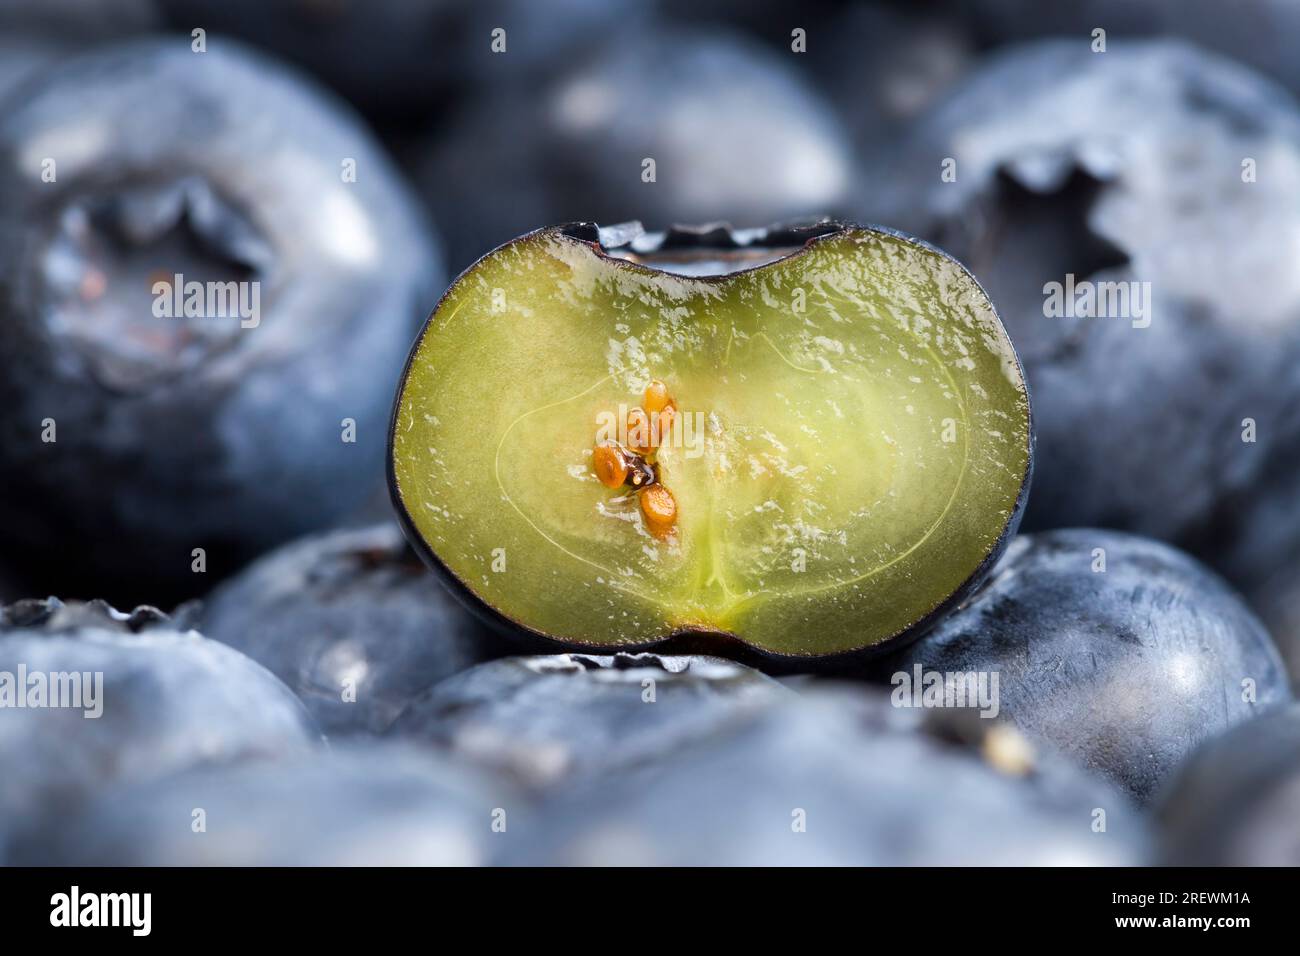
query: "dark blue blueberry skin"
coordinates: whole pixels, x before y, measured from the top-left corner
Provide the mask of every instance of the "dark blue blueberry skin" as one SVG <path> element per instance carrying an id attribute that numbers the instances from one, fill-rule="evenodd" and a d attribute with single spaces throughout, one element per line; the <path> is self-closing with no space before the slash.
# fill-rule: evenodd
<path id="1" fill-rule="evenodd" d="M 529 830 L 528 807 L 509 786 L 466 767 L 454 765 L 410 747 L 372 742 L 284 759 L 196 769 L 148 786 L 132 786 L 108 790 L 72 824 L 46 830 L 20 847 L 19 862 L 60 865 L 179 866 L 477 866 L 521 839 Z M 195 832 L 196 810 L 203 810 L 204 832 Z"/>
<path id="2" fill-rule="evenodd" d="M 389 733 L 505 772 L 532 789 L 656 763 L 687 744 L 716 735 L 789 696 L 791 692 L 756 670 L 719 658 L 644 654 L 601 656 L 577 654 L 509 658 L 480 665 L 442 682 L 405 708 Z"/>
<path id="3" fill-rule="evenodd" d="M 0 317 L 7 338 L 0 354 L 0 527 L 35 570 L 41 590 L 162 602 L 199 594 L 254 554 L 291 537 L 332 524 L 382 482 L 385 417 L 405 349 L 443 281 L 436 243 L 394 168 L 361 123 L 336 101 L 290 70 L 223 40 L 196 54 L 185 36 L 136 41 L 63 62 L 0 116 Z M 188 282 L 242 282 L 248 316 L 163 318 L 155 283 L 177 272 Z M 206 548 L 206 573 L 193 573 L 194 548 Z M 355 442 L 346 441 L 344 419 L 355 421 Z"/>
<path id="4" fill-rule="evenodd" d="M 505 858 L 505 863 L 559 865 L 867 865 L 1130 864 L 1146 858 L 1147 840 L 1143 823 L 1124 795 L 1045 753 L 1022 762 L 1005 758 L 1015 731 L 973 718 L 992 739 L 951 740 L 926 728 L 919 713 L 896 710 L 884 693 L 820 687 L 765 710 L 751 720 L 646 767 L 558 792 L 539 812 L 545 824 Z M 1105 832 L 1093 831 L 1099 811 L 1104 811 Z"/>
<path id="5" fill-rule="evenodd" d="M 232 649 L 190 631 L 182 632 L 156 610 L 140 609 L 131 615 L 114 615 L 93 606 L 68 605 L 46 614 L 35 608 L 6 608 L 0 634 L 0 671 L 16 680 L 21 666 L 30 675 L 56 672 L 103 673 L 96 700 L 81 700 L 101 715 L 85 718 L 86 708 L 0 707 L 0 859 L 5 859 L 8 845 L 42 830 L 47 820 L 57 829 L 106 786 L 147 783 L 200 764 L 303 754 L 322 746 L 319 730 L 296 697 L 270 672 Z"/>
<path id="6" fill-rule="evenodd" d="M 296 692 L 329 736 L 384 731 L 404 707 L 437 681 L 506 650 L 501 641 L 445 591 L 407 547 L 400 530 L 392 521 L 365 528 L 325 533 L 291 543 L 263 557 L 215 591 L 205 603 L 200 626 L 206 635 L 231 645 L 266 666 Z"/>
<path id="7" fill-rule="evenodd" d="M 436 130 L 418 181 L 437 218 L 450 234 L 452 266 L 462 269 L 493 248 L 541 224 L 582 220 L 616 224 L 643 215 L 649 228 L 665 228 L 676 223 L 727 219 L 739 226 L 758 226 L 784 218 L 839 213 L 852 180 L 852 150 L 832 111 L 788 59 L 749 38 L 716 28 L 705 31 L 657 30 L 622 36 L 565 66 L 523 94 L 509 89 L 468 99 L 456 119 Z M 643 181 L 645 159 L 654 159 L 654 182 Z"/>
<path id="8" fill-rule="evenodd" d="M 1263 625 L 1226 584 L 1189 556 L 1158 542 L 1112 531 L 1076 529 L 1018 536 L 982 588 L 911 647 L 873 663 L 868 675 L 881 682 L 893 682 L 895 674 L 922 672 L 998 674 L 999 718 L 1011 721 L 1032 740 L 1053 747 L 1088 770 L 1107 778 L 1143 804 L 1196 745 L 1291 699 L 1287 677 L 1277 651 Z M 1104 549 L 1105 572 L 1093 571 L 1100 559 L 1095 549 Z"/>
<path id="9" fill-rule="evenodd" d="M 1191 866 L 1300 866 L 1300 723 L 1300 706 L 1292 705 L 1232 730 L 1200 747 L 1170 780 L 1157 805 L 1162 863 Z"/>
<path id="10" fill-rule="evenodd" d="M 1294 492 L 1300 461 L 1300 289 L 1289 250 L 1300 223 L 1300 178 L 1283 171 L 1300 168 L 1300 113 L 1285 91 L 1238 65 L 1178 43 L 1115 40 L 1104 54 L 1093 54 L 1084 34 L 1075 39 L 1039 43 L 995 54 L 920 124 L 900 147 L 898 167 L 870 213 L 943 246 L 968 265 L 994 299 L 1025 367 L 1034 403 L 1039 463 L 1023 529 L 1094 526 L 1118 528 L 1165 540 L 1192 553 L 1224 575 L 1262 612 L 1274 573 L 1300 564 L 1300 496 Z M 1093 318 L 1049 315 L 1047 283 L 1065 284 L 1068 273 L 1077 283 L 1119 282 L 1150 297 L 1143 317 L 1131 307 Z M 954 182 L 940 179 L 945 157 L 956 161 Z M 1247 158 L 1257 163 L 1254 182 L 1242 181 Z"/>

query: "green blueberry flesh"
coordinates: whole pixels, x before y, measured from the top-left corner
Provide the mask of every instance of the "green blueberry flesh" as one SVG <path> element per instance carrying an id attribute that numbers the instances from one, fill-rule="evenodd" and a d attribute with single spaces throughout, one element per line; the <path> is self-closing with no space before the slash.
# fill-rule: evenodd
<path id="1" fill-rule="evenodd" d="M 557 227 L 528 234 L 483 257 L 447 291 L 414 347 L 396 400 L 390 445 L 392 492 L 410 535 L 431 563 L 490 609 L 515 624 L 565 643 L 606 647 L 651 644 L 680 632 L 724 633 L 773 656 L 821 656 L 861 650 L 914 630 L 975 583 L 1002 548 L 1020 516 L 1031 467 L 1031 409 L 1017 356 L 988 297 L 961 265 L 933 248 L 889 232 L 844 225 L 755 268 L 721 275 L 684 275 L 647 267 Z M 660 481 L 677 500 L 677 523 L 665 538 L 650 533 L 631 489 L 611 489 L 597 481 L 590 456 L 599 436 L 612 436 L 655 379 L 665 383 L 678 408 L 671 431 L 654 456 Z"/>

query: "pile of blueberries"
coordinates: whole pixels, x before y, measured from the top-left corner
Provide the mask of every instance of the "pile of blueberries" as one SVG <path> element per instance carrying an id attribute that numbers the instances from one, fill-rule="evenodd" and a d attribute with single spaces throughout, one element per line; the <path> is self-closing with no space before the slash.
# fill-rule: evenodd
<path id="1" fill-rule="evenodd" d="M 19 0 L 0 11 L 0 864 L 1300 864 L 1300 710 L 1289 686 L 1300 674 L 1300 213 L 1300 10 L 1284 0 L 1099 0 L 1067 6 L 1012 0 L 925 4 L 533 0 L 269 4 L 253 0 Z M 566 654 L 484 626 L 423 569 L 396 528 L 384 485 L 385 434 L 396 382 L 411 339 L 453 274 L 496 245 L 534 227 L 575 220 L 760 224 L 809 213 L 885 223 L 930 240 L 963 260 L 991 293 L 1027 369 L 1038 437 L 1034 481 L 1023 529 L 979 591 L 915 642 L 822 673 L 765 673 L 764 665 L 703 656 Z M 259 288 L 240 324 L 158 316 L 157 283 L 180 275 Z M 1118 318 L 1045 312 L 1045 285 L 1067 280 L 1149 290 L 1143 305 Z M 924 692 L 931 674 L 997 678 L 988 706 L 951 707 Z M 47 707 L 19 676 L 84 676 L 82 709 Z"/>

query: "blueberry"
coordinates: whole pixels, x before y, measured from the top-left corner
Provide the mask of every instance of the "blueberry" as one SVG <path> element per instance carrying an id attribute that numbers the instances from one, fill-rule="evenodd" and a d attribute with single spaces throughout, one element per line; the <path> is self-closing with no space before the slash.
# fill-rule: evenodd
<path id="1" fill-rule="evenodd" d="M 498 640 L 433 579 L 407 547 L 399 529 L 391 523 L 312 536 L 290 544 L 262 558 L 214 592 L 204 608 L 201 627 L 206 635 L 235 647 L 266 666 L 298 694 L 328 735 L 381 731 L 430 684 L 503 651 Z"/>
<path id="2" fill-rule="evenodd" d="M 1104 54 L 1092 54 L 1085 39 L 1041 43 L 997 55 L 926 119 L 903 151 L 891 209 L 876 210 L 961 257 L 991 293 L 1025 365 L 1034 404 L 1039 456 L 1024 529 L 1096 525 L 1134 531 L 1174 543 L 1211 564 L 1253 598 L 1269 574 L 1300 559 L 1300 502 L 1294 478 L 1300 452 L 1300 289 L 1289 250 L 1300 227 L 1300 115 L 1285 92 L 1237 65 L 1177 43 L 1116 43 Z M 1076 301 L 1087 292 L 1107 294 L 1106 317 L 1055 317 L 1072 274 Z M 941 179 L 945 159 L 955 160 L 953 181 Z"/>
<path id="3" fill-rule="evenodd" d="M 659 764 L 560 792 L 540 813 L 545 824 L 504 857 L 508 863 L 564 865 L 951 865 L 1132 863 L 1144 858 L 1146 841 L 1143 824 L 1123 796 L 1060 761 L 1031 754 L 1014 731 L 986 720 L 983 740 L 962 742 L 931 732 L 888 703 L 887 696 L 822 689 L 769 709 L 730 732 L 687 748 Z M 1105 819 L 1104 832 L 1093 823 Z"/>
<path id="4" fill-rule="evenodd" d="M 420 177 L 423 190 L 453 238 L 453 264 L 462 268 L 497 245 L 543 223 L 583 220 L 620 223 L 652 208 L 656 227 L 730 217 L 739 224 L 754 226 L 784 217 L 836 212 L 851 181 L 852 151 L 831 110 L 785 58 L 744 37 L 718 29 L 707 31 L 655 30 L 616 39 L 522 95 L 513 88 L 471 100 L 449 128 L 438 130 L 436 143 Z"/>
<path id="5" fill-rule="evenodd" d="M 56 569 L 60 589 L 92 590 L 123 601 L 187 598 L 261 549 L 335 521 L 382 481 L 384 432 L 396 376 L 411 335 L 439 290 L 436 246 L 386 157 L 354 117 L 290 71 L 226 42 L 198 54 L 180 37 L 127 43 L 62 63 L 0 117 L 0 319 L 6 326 L 6 347 L 0 355 L 0 521 L 28 559 Z M 201 317 L 162 318 L 192 282 L 205 293 Z"/>
<path id="6" fill-rule="evenodd" d="M 502 770 L 533 788 L 654 763 L 688 743 L 715 735 L 790 694 L 773 680 L 742 665 L 715 658 L 662 656 L 648 653 L 601 656 L 578 654 L 510 658 L 480 665 L 446 680 L 412 703 L 395 722 L 390 733 Z"/>
<path id="7" fill-rule="evenodd" d="M 1015 723 L 1030 739 L 1052 746 L 1089 770 L 1109 779 L 1142 803 L 1195 745 L 1292 697 L 1278 653 L 1262 625 L 1225 583 L 1191 558 L 1161 543 L 1111 531 L 1071 529 L 1017 537 L 983 588 L 910 648 L 872 664 L 871 674 L 901 690 L 914 685 L 918 667 L 922 673 L 997 675 L 997 715 Z"/>
<path id="8" fill-rule="evenodd" d="M 365 749 L 352 746 L 321 753 L 227 767 L 203 767 L 157 783 L 109 790 L 72 824 L 50 829 L 25 842 L 18 859 L 27 864 L 189 866 L 323 866 L 474 865 L 482 863 L 527 832 L 527 807 L 502 783 L 400 745 L 371 743 Z"/>
<path id="9" fill-rule="evenodd" d="M 176 628 L 162 613 L 147 607 L 125 615 L 97 605 L 27 602 L 5 608 L 0 635 L 0 756 L 0 859 L 10 838 L 37 830 L 41 819 L 61 820 L 101 788 L 116 783 L 151 781 L 201 763 L 300 754 L 319 746 L 319 731 L 294 695 L 264 668 L 224 645 Z M 58 698 L 63 707 L 53 707 L 57 674 L 79 675 L 80 695 L 68 677 Z M 33 707 L 41 686 L 46 686 L 45 706 Z"/>
<path id="10" fill-rule="evenodd" d="M 1292 705 L 1232 730 L 1204 745 L 1185 763 L 1162 794 L 1156 815 L 1161 825 L 1163 861 L 1175 865 L 1220 866 L 1300 866 L 1300 841 L 1295 824 L 1300 814 L 1300 706 Z"/>

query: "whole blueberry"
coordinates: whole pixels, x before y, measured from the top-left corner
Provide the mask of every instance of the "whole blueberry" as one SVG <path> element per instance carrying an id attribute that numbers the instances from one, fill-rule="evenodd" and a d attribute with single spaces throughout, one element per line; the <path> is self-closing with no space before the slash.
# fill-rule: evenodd
<path id="1" fill-rule="evenodd" d="M 199 764 L 302 754 L 320 746 L 320 732 L 295 696 L 273 675 L 238 652 L 191 631 L 181 633 L 158 611 L 144 607 L 131 614 L 113 614 L 96 605 L 63 605 L 56 602 L 43 610 L 35 604 L 6 608 L 0 646 L 0 859 L 13 839 L 37 830 L 44 820 L 63 821 L 100 790 L 112 784 L 151 781 Z"/>
<path id="2" fill-rule="evenodd" d="M 1232 730 L 1198 749 L 1175 774 L 1162 794 L 1157 810 L 1161 831 L 1162 861 L 1173 865 L 1198 866 L 1300 866 L 1300 833 L 1296 822 L 1300 815 L 1300 706 L 1292 705 Z"/>
<path id="3" fill-rule="evenodd" d="M 406 705 L 435 682 L 502 651 L 499 640 L 444 590 L 408 548 L 399 529 L 392 523 L 315 535 L 291 543 L 263 557 L 217 589 L 206 603 L 200 620 L 203 633 L 241 650 L 280 677 L 300 697 L 328 735 L 383 731 Z"/>
<path id="4" fill-rule="evenodd" d="M 39 840 L 25 841 L 18 859 L 25 864 L 145 866 L 469 866 L 483 863 L 528 832 L 527 808 L 507 785 L 401 745 L 372 743 L 309 755 L 223 767 L 204 767 L 158 782 L 109 790 L 72 823 L 39 833 Z"/>
<path id="5" fill-rule="evenodd" d="M 49 72 L 0 116 L 0 317 L 7 334 L 0 360 L 0 520 L 12 545 L 65 590 L 105 593 L 126 601 L 188 598 L 262 549 L 335 521 L 382 481 L 385 429 L 392 390 L 412 333 L 440 289 L 437 246 L 388 160 L 356 118 L 293 72 L 224 40 L 196 53 L 187 37 L 135 41 L 71 59 Z"/>
<path id="6" fill-rule="evenodd" d="M 1145 827 L 1124 796 L 1053 757 L 1033 754 L 1013 730 L 984 720 L 982 739 L 951 739 L 892 707 L 884 694 L 818 689 L 771 708 L 727 732 L 682 749 L 669 758 L 606 780 L 591 781 L 559 792 L 538 811 L 544 823 L 504 856 L 507 863 L 554 865 L 803 865 L 1120 864 L 1140 861 L 1146 853 Z"/>
<path id="7" fill-rule="evenodd" d="M 645 654 L 602 656 L 578 654 L 510 658 L 483 664 L 447 679 L 410 704 L 393 725 L 391 735 L 420 742 L 506 772 L 530 787 L 540 787 L 657 762 L 686 744 L 715 735 L 789 696 L 790 692 L 760 672 L 717 658 Z"/>
<path id="8" fill-rule="evenodd" d="M 470 99 L 447 128 L 439 128 L 418 182 L 440 221 L 449 229 L 453 265 L 463 267 L 500 244 L 543 223 L 579 220 L 618 222 L 643 217 L 654 227 L 724 218 L 749 227 L 787 217 L 837 212 L 851 184 L 852 150 L 831 109 L 788 60 L 748 38 L 722 29 L 692 31 L 664 29 L 619 36 L 555 73 L 524 96 L 511 89 Z"/>
<path id="9" fill-rule="evenodd" d="M 982 589 L 910 647 L 871 664 L 871 674 L 904 699 L 947 675 L 985 675 L 991 689 L 996 678 L 995 715 L 1012 722 L 1032 740 L 1052 746 L 1097 775 L 1105 776 L 1142 803 L 1197 744 L 1292 698 L 1279 655 L 1262 624 L 1225 583 L 1189 556 L 1158 542 L 1112 531 L 1071 529 L 1017 537 Z"/>
<path id="10" fill-rule="evenodd" d="M 1133 531 L 1178 544 L 1223 573 L 1253 600 L 1271 573 L 1300 559 L 1300 501 L 1293 478 L 1300 463 L 1300 282 L 1290 253 L 1300 232 L 1300 115 L 1285 90 L 1230 62 L 1175 42 L 1113 42 L 1104 54 L 1091 52 L 1085 38 L 1037 43 L 996 54 L 918 125 L 873 212 L 936 242 L 965 261 L 993 297 L 1024 362 L 1034 402 L 1038 455 L 1024 529 L 1099 525 Z"/>

